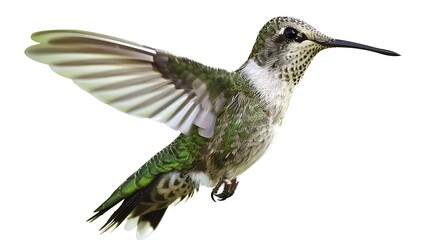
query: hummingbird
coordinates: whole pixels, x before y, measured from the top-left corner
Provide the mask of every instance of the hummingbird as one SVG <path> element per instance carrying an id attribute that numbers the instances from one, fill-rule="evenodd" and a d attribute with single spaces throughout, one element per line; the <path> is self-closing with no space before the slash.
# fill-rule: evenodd
<path id="1" fill-rule="evenodd" d="M 265 153 L 284 117 L 293 91 L 316 54 L 324 49 L 338 47 L 362 49 L 390 56 L 400 56 L 396 52 L 329 37 L 303 21 L 292 17 L 275 17 L 266 23 L 260 31 L 248 58 L 237 71 L 228 71 L 207 66 L 187 58 L 174 55 L 165 51 L 118 38 L 90 32 L 73 30 L 52 30 L 33 33 L 31 38 L 38 43 L 26 49 L 26 55 L 35 60 L 49 65 L 54 72 L 72 80 L 81 88 L 99 100 L 123 112 L 139 117 L 154 119 L 180 132 L 179 136 L 167 146 L 156 154 L 126 180 L 94 211 L 95 215 L 87 220 L 91 222 L 107 212 L 116 205 L 121 204 L 99 231 L 114 229 L 127 219 L 125 227 L 128 231 L 137 227 L 137 239 L 143 239 L 156 229 L 169 206 L 191 197 L 201 186 L 212 187 L 211 199 L 221 201 L 233 196 L 238 184 L 237 177 L 249 168 Z"/>

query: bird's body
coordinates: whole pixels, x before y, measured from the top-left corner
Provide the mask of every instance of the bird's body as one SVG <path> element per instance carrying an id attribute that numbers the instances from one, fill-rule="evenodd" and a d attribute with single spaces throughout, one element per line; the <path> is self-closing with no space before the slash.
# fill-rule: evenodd
<path id="1" fill-rule="evenodd" d="M 137 116 L 151 118 L 166 124 L 182 133 L 170 144 L 154 156 L 117 188 L 107 200 L 98 208 L 90 221 L 94 220 L 122 201 L 121 205 L 101 229 L 105 230 L 117 226 L 127 219 L 127 230 L 137 226 L 138 236 L 144 237 L 156 228 L 169 205 L 192 195 L 201 185 L 214 188 L 212 195 L 221 200 L 231 197 L 238 183 L 236 178 L 256 162 L 266 151 L 283 119 L 292 93 L 312 59 L 318 52 L 327 47 L 349 47 L 365 49 L 389 55 L 396 53 L 327 37 L 302 21 L 287 16 L 271 19 L 261 30 L 248 60 L 237 70 L 233 72 L 212 68 L 186 58 L 178 57 L 163 51 L 124 40 L 89 32 L 66 30 L 45 31 L 33 34 L 33 39 L 40 43 L 27 49 L 26 54 L 36 60 L 50 65 L 57 74 L 73 79 L 76 84 L 102 101 L 121 111 Z M 217 192 L 223 184 L 223 192 Z"/>
<path id="2" fill-rule="evenodd" d="M 289 102 L 294 84 L 287 82 L 274 82 L 273 87 L 266 84 L 262 87 L 258 83 L 250 84 L 254 71 L 259 71 L 260 75 L 268 72 L 259 68 L 251 61 L 239 71 L 232 73 L 223 72 L 222 78 L 228 77 L 239 91 L 223 103 L 226 105 L 218 115 L 212 137 L 208 138 L 201 136 L 197 128 L 188 134 L 181 134 L 168 146 L 153 157 L 116 190 L 108 200 L 96 210 L 100 211 L 93 220 L 118 202 L 139 190 L 144 188 L 149 184 L 157 180 L 163 181 L 154 187 L 162 186 L 167 181 L 172 184 L 166 188 L 172 190 L 175 184 L 182 186 L 187 191 L 180 191 L 171 198 L 166 197 L 168 204 L 191 195 L 201 185 L 208 187 L 213 187 L 223 179 L 235 179 L 257 161 L 263 154 L 271 143 L 276 130 L 280 125 Z M 106 227 L 122 221 L 122 218 L 112 218 Z M 281 90 L 276 96 L 271 92 Z M 274 76 L 267 76 L 255 79 L 263 79 Z M 163 210 L 166 207 L 161 203 Z"/>

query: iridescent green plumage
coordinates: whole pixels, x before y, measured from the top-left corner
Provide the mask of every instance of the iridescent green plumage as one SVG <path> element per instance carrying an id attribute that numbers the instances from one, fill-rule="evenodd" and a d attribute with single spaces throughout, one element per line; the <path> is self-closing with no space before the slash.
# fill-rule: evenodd
<path id="1" fill-rule="evenodd" d="M 209 140 L 197 134 L 187 135 L 182 134 L 169 145 L 159 152 L 148 161 L 139 169 L 128 178 L 124 183 L 120 185 L 104 203 L 95 210 L 97 212 L 104 212 L 108 210 L 119 202 L 133 194 L 137 191 L 146 187 L 152 183 L 157 177 L 163 173 L 174 171 L 182 171 L 191 169 L 195 167 L 195 157 L 199 152 L 202 146 Z"/>
<path id="2" fill-rule="evenodd" d="M 103 231 L 117 226 L 127 219 L 126 229 L 137 227 L 138 236 L 144 238 L 157 227 L 169 205 L 190 196 L 202 185 L 213 187 L 212 195 L 223 201 L 232 195 L 239 182 L 235 179 L 258 160 L 269 146 L 277 129 L 281 124 L 292 93 L 314 56 L 320 51 L 329 47 L 350 47 L 364 49 L 388 55 L 398 55 L 390 51 L 330 38 L 300 20 L 287 17 L 279 17 L 271 20 L 261 29 L 248 60 L 235 72 L 212 68 L 186 58 L 175 56 L 164 51 L 116 38 L 89 32 L 69 30 L 44 31 L 33 34 L 32 38 L 39 43 L 26 49 L 26 54 L 35 60 L 49 65 L 57 73 L 73 80 L 77 85 L 103 102 L 123 112 L 140 117 L 152 118 L 182 132 L 174 141 L 154 156 L 117 188 L 106 201 L 95 210 L 95 215 L 88 220 L 95 220 L 117 204 L 122 203 L 102 228 Z M 220 185 L 224 185 L 223 191 L 218 193 Z"/>

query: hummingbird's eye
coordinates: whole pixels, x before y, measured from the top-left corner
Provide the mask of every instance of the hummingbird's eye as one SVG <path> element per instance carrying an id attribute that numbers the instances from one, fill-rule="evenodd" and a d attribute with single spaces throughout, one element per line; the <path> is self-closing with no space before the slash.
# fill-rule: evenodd
<path id="1" fill-rule="evenodd" d="M 286 27 L 283 33 L 283 35 L 284 37 L 289 40 L 292 40 L 297 36 L 298 32 L 297 30 L 291 27 Z"/>

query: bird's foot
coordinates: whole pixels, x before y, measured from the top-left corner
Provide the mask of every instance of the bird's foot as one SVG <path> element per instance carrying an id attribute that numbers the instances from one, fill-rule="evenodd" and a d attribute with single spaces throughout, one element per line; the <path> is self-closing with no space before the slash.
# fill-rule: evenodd
<path id="1" fill-rule="evenodd" d="M 231 180 L 225 178 L 221 178 L 219 182 L 217 184 L 213 189 L 211 195 L 212 200 L 215 202 L 216 202 L 215 195 L 218 199 L 217 200 L 219 201 L 223 201 L 232 196 L 234 193 L 239 183 L 236 178 L 235 178 Z M 219 188 L 223 185 L 223 191 L 219 193 L 218 192 Z"/>

